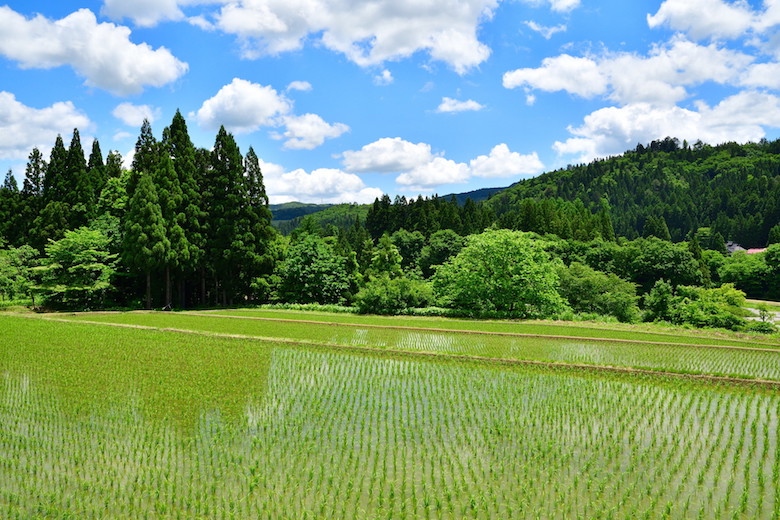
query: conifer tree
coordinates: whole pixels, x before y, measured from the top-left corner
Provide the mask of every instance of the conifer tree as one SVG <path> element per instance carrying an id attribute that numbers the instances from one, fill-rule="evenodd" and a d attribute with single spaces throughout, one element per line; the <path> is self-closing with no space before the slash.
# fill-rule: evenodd
<path id="1" fill-rule="evenodd" d="M 158 158 L 158 143 L 152 132 L 151 126 L 148 120 L 144 119 L 135 147 L 135 152 L 132 163 L 132 174 L 129 179 L 127 188 L 129 197 L 133 196 L 135 190 L 141 175 L 145 173 L 153 174 L 157 166 Z"/>
<path id="2" fill-rule="evenodd" d="M 178 252 L 176 265 L 180 305 L 184 307 L 186 288 L 184 282 L 187 275 L 195 273 L 203 258 L 204 246 L 202 228 L 202 222 L 205 217 L 202 207 L 202 197 L 199 189 L 195 147 L 190 139 L 185 119 L 177 109 L 170 126 L 163 131 L 162 148 L 172 160 L 178 185 L 177 189 L 180 194 L 175 210 L 178 229 L 174 230 L 177 238 L 172 237 L 172 248 Z"/>
<path id="3" fill-rule="evenodd" d="M 127 210 L 123 224 L 124 232 L 123 257 L 126 264 L 144 275 L 146 286 L 145 295 L 146 307 L 151 309 L 151 274 L 163 266 L 170 248 L 170 244 L 165 231 L 165 224 L 163 219 L 156 188 L 151 174 L 140 174 L 135 192 L 129 201 Z"/>
<path id="4" fill-rule="evenodd" d="M 65 148 L 61 135 L 58 135 L 51 152 L 49 161 L 43 183 L 43 193 L 45 198 L 45 202 L 58 201 L 64 201 L 67 193 L 67 183 L 66 179 L 68 152 Z"/>

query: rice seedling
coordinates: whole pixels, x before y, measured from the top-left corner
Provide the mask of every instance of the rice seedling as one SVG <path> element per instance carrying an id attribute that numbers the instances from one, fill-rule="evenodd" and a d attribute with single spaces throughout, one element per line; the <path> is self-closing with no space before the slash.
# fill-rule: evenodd
<path id="1" fill-rule="evenodd" d="M 3 317 L 0 330 L 0 517 L 5 518 L 431 518 L 779 518 L 780 509 L 780 456 L 777 434 L 780 423 L 780 390 L 638 374 L 598 373 L 561 367 L 504 365 L 314 346 Z"/>

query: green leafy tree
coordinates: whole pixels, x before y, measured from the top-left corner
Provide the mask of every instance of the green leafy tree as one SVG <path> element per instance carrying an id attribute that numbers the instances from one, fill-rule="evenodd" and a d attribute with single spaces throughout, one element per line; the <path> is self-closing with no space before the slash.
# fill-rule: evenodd
<path id="1" fill-rule="evenodd" d="M 41 282 L 33 289 L 42 296 L 44 304 L 53 308 L 84 309 L 100 308 L 105 305 L 107 293 L 112 289 L 112 279 L 115 273 L 116 256 L 108 252 L 108 238 L 98 231 L 85 228 L 67 231 L 61 240 L 50 242 L 46 247 L 46 255 L 36 269 Z"/>
<path id="2" fill-rule="evenodd" d="M 391 235 L 392 242 L 397 248 L 402 257 L 401 267 L 406 271 L 413 270 L 419 266 L 419 260 L 424 246 L 426 242 L 422 233 L 418 231 L 410 232 L 404 229 L 400 229 Z"/>
<path id="3" fill-rule="evenodd" d="M 559 268 L 560 286 L 559 292 L 568 302 L 574 311 L 613 316 L 623 322 L 634 322 L 639 320 L 640 314 L 636 292 L 636 285 L 620 278 L 614 274 L 601 272 L 578 262 L 572 262 L 570 266 Z"/>
<path id="4" fill-rule="evenodd" d="M 314 235 L 307 234 L 300 237 L 298 241 L 290 245 L 285 258 L 277 267 L 277 275 L 279 279 L 278 296 L 282 301 L 297 303 L 317 303 L 324 304 L 345 303 L 350 285 L 345 259 L 337 254 L 322 238 Z"/>
<path id="5" fill-rule="evenodd" d="M 392 278 L 400 277 L 402 273 L 401 265 L 402 259 L 401 255 L 388 234 L 384 234 L 379 240 L 377 245 L 374 249 L 371 265 L 370 274 L 373 276 L 386 275 Z"/>
<path id="6" fill-rule="evenodd" d="M 372 279 L 355 296 L 355 304 L 360 313 L 387 314 L 397 314 L 407 309 L 412 308 L 424 307 L 430 305 L 433 300 L 432 288 L 428 282 L 404 276 L 393 278 L 384 273 Z"/>
<path id="7" fill-rule="evenodd" d="M 494 230 L 468 237 L 466 246 L 454 257 L 437 269 L 433 279 L 434 290 L 441 302 L 447 306 L 475 312 L 502 311 L 525 318 L 551 317 L 566 309 L 566 304 L 558 293 L 558 283 L 557 264 L 542 247 L 519 232 L 504 230 Z"/>
<path id="8" fill-rule="evenodd" d="M 459 253 L 465 244 L 465 239 L 452 230 L 446 229 L 435 232 L 431 235 L 426 246 L 421 251 L 419 263 L 424 277 L 429 278 L 434 272 L 434 266 L 441 265 L 449 259 Z"/>

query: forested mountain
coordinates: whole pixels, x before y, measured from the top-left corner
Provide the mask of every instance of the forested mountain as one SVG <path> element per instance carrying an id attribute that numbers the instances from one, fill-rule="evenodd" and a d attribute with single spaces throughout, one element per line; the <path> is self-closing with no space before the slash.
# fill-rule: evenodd
<path id="1" fill-rule="evenodd" d="M 538 201 L 546 200 L 551 207 L 573 202 L 595 214 L 607 207 L 616 235 L 633 238 L 644 235 L 660 235 L 666 227 L 672 240 L 679 241 L 700 227 L 710 227 L 713 232 L 748 247 L 762 247 L 766 245 L 772 228 L 780 223 L 780 141 L 739 144 L 733 143 L 711 146 L 698 142 L 692 146 L 669 137 L 627 152 L 621 156 L 595 161 L 586 165 L 572 166 L 520 182 L 498 193 L 484 204 L 495 213 L 501 227 L 545 232 L 528 223 L 536 220 L 550 222 L 549 218 L 539 215 L 544 208 Z"/>

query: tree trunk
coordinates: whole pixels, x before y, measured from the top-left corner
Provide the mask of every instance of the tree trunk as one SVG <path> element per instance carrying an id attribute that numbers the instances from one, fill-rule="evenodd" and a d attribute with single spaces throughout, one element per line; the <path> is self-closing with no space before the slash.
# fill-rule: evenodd
<path id="1" fill-rule="evenodd" d="M 146 309 L 151 309 L 151 275 L 150 271 L 146 271 Z"/>
<path id="2" fill-rule="evenodd" d="M 206 289 L 206 283 L 205 268 L 201 266 L 200 270 L 201 284 L 201 293 L 200 297 L 201 305 L 206 306 L 207 302 Z"/>
<path id="3" fill-rule="evenodd" d="M 180 273 L 179 277 L 177 279 L 177 289 L 179 296 L 180 309 L 184 309 L 186 306 L 186 284 L 184 280 L 184 274 Z"/>
<path id="4" fill-rule="evenodd" d="M 169 309 L 171 305 L 171 286 L 170 267 L 166 265 L 165 272 L 166 285 L 165 292 L 165 303 L 164 307 Z"/>

